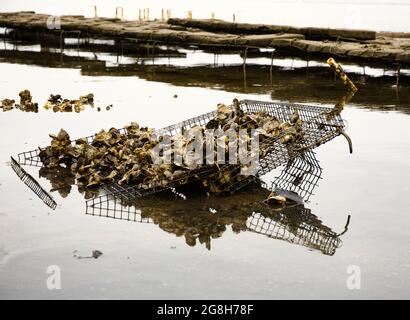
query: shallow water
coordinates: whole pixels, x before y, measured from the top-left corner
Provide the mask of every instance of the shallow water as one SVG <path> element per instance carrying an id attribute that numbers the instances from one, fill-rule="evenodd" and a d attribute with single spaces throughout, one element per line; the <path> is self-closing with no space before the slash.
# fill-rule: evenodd
<path id="1" fill-rule="evenodd" d="M 65 199 L 57 191 L 51 193 L 59 205 L 55 211 L 48 208 L 21 182 L 10 167 L 10 155 L 49 144 L 48 134 L 64 127 L 73 138 L 86 136 L 103 128 L 121 127 L 132 121 L 152 127 L 159 128 L 214 109 L 218 102 L 229 103 L 233 98 L 298 102 L 331 107 L 343 96 L 343 89 L 322 62 L 309 62 L 290 58 L 275 59 L 272 76 L 269 71 L 270 59 L 260 58 L 250 59 L 245 80 L 239 55 L 221 54 L 217 57 L 200 51 L 177 50 L 186 53 L 187 57 L 145 59 L 135 60 L 133 55 L 118 58 L 113 52 L 97 53 L 97 61 L 80 51 L 72 50 L 71 55 L 82 59 L 68 60 L 69 50 L 64 51 L 65 56 L 38 51 L 38 47 L 23 46 L 26 53 L 15 51 L 7 43 L 5 49 L 0 46 L 0 98 L 17 98 L 18 92 L 26 88 L 30 89 L 35 101 L 44 102 L 51 93 L 60 93 L 73 99 L 93 91 L 102 112 L 89 108 L 80 113 L 54 113 L 40 108 L 38 113 L 12 111 L 0 113 L 0 298 L 174 298 L 261 298 L 408 298 L 410 293 L 410 222 L 408 211 L 410 137 L 407 132 L 410 124 L 408 76 L 400 77 L 400 86 L 396 87 L 395 71 L 346 65 L 346 69 L 358 85 L 359 91 L 342 114 L 348 125 L 347 132 L 353 140 L 354 153 L 349 155 L 346 141 L 341 136 L 318 148 L 316 156 L 323 170 L 319 183 L 305 207 L 322 222 L 318 229 L 328 227 L 336 234 L 342 233 L 349 214 L 351 218 L 347 232 L 339 237 L 344 243 L 329 255 L 310 247 L 268 237 L 249 230 L 237 232 L 245 220 L 252 221 L 252 208 L 245 195 L 230 199 L 202 199 L 142 202 L 140 213 L 152 223 L 117 220 L 87 214 L 84 198 L 74 185 Z M 213 227 L 218 220 L 218 237 L 195 245 L 183 236 L 178 237 L 169 225 L 174 221 L 189 227 L 204 223 Z M 61 267 L 62 290 L 47 290 L 47 269 L 51 264 Z M 361 268 L 361 290 L 351 290 L 347 288 L 348 268 L 353 265 Z M 39 177 L 38 168 L 25 167 L 48 190 L 52 189 L 49 180 Z M 77 259 L 74 255 L 90 256 L 92 250 L 99 250 L 104 253 L 99 259 Z M 279 169 L 263 178 L 267 183 L 281 173 Z M 103 108 L 111 103 L 114 107 L 108 112 Z"/>

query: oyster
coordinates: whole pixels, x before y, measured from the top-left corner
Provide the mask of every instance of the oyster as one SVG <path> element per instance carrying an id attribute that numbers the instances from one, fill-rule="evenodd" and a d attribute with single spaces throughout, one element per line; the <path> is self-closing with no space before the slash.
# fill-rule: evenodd
<path id="1" fill-rule="evenodd" d="M 94 135 L 92 139 L 80 139 L 72 142 L 67 132 L 62 129 L 57 135 L 50 135 L 52 141 L 48 147 L 40 151 L 40 158 L 46 168 L 55 168 L 63 165 L 67 167 L 75 177 L 78 185 L 85 189 L 99 186 L 103 183 L 115 182 L 119 184 L 131 184 L 143 189 L 186 184 L 196 179 L 200 181 L 206 192 L 214 193 L 231 192 L 237 184 L 250 182 L 256 178 L 251 175 L 243 175 L 242 170 L 250 170 L 250 164 L 225 164 L 220 167 L 218 163 L 210 162 L 204 163 L 201 152 L 195 152 L 197 147 L 201 147 L 205 150 L 213 148 L 213 153 L 207 154 L 206 159 L 218 160 L 217 154 L 218 148 L 229 145 L 229 135 L 213 137 L 213 143 L 204 139 L 203 144 L 198 145 L 197 136 L 203 136 L 206 128 L 221 129 L 256 129 L 260 137 L 260 147 L 257 151 L 261 157 L 268 153 L 270 146 L 274 143 L 281 143 L 287 145 L 292 142 L 299 141 L 303 138 L 303 123 L 297 111 L 293 113 L 288 122 L 281 122 L 275 117 L 270 115 L 264 110 L 251 113 L 245 113 L 240 109 L 239 102 L 234 100 L 233 105 L 229 107 L 223 104 L 218 104 L 215 117 L 203 125 L 197 125 L 190 128 L 190 135 L 185 135 L 183 131 L 170 137 L 172 164 L 157 163 L 152 151 L 159 142 L 153 128 L 141 127 L 138 123 L 132 122 L 121 131 L 112 127 L 109 131 L 102 130 Z M 75 101 L 63 100 L 60 95 L 51 95 L 47 103 L 51 105 L 56 103 L 65 108 L 75 107 L 82 103 L 92 103 L 94 97 L 90 95 L 84 96 Z M 229 148 L 224 148 L 226 161 L 229 157 Z M 200 171 L 204 169 L 205 175 L 199 176 Z M 161 152 L 158 157 L 164 156 L 165 152 Z M 248 136 L 248 142 L 255 138 Z M 248 143 L 247 150 L 252 152 Z"/>
<path id="2" fill-rule="evenodd" d="M 71 100 L 67 99 L 63 99 L 60 94 L 51 94 L 47 101 L 44 105 L 44 109 L 48 110 L 51 109 L 55 112 L 73 112 L 79 113 L 85 110 L 87 106 L 94 107 L 94 94 L 90 93 L 79 97 L 79 99 L 75 99 Z M 100 107 L 98 111 L 102 110 Z"/>
<path id="3" fill-rule="evenodd" d="M 5 100 L 4 98 L 1 102 L 0 108 L 4 109 L 2 110 L 5 111 L 9 111 L 13 109 L 14 108 L 15 100 L 6 98 Z"/>

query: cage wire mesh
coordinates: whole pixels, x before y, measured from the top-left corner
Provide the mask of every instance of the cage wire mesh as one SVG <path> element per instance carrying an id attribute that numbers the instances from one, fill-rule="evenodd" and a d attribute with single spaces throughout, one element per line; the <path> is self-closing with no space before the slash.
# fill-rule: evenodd
<path id="1" fill-rule="evenodd" d="M 231 179 L 232 183 L 224 187 L 232 193 L 255 181 L 260 176 L 286 163 L 291 159 L 300 159 L 300 155 L 305 154 L 308 160 L 308 152 L 320 145 L 329 141 L 344 132 L 344 122 L 339 114 L 329 116 L 333 109 L 324 107 L 305 105 L 257 101 L 251 100 L 243 100 L 238 103 L 245 113 L 252 113 L 263 111 L 281 121 L 289 121 L 294 111 L 298 111 L 300 117 L 303 123 L 304 137 L 300 142 L 287 145 L 280 143 L 280 136 L 267 138 L 260 142 L 259 147 L 265 150 L 264 155 L 260 157 L 256 176 L 241 176 L 241 165 L 224 164 L 218 167 L 219 171 L 226 170 L 234 177 L 241 177 L 237 179 Z M 118 193 L 128 194 L 127 197 L 137 197 L 144 193 L 159 192 L 167 188 L 174 188 L 184 184 L 203 179 L 216 179 L 217 173 L 213 165 L 203 165 L 198 169 L 189 171 L 178 179 L 174 179 L 165 186 L 160 184 L 150 186 L 149 190 L 145 190 L 139 185 L 120 185 L 115 182 L 103 185 L 102 190 L 110 194 L 114 194 L 118 197 Z M 172 136 L 198 125 L 204 125 L 216 116 L 216 111 L 212 111 L 155 131 L 158 136 L 167 134 Z M 41 148 L 18 154 L 18 161 L 20 165 L 27 165 L 41 167 L 42 165 L 39 155 Z M 87 140 L 90 144 L 95 136 L 87 136 Z M 126 129 L 122 128 L 119 132 L 124 133 Z"/>
<path id="2" fill-rule="evenodd" d="M 326 255 L 333 255 L 342 243 L 339 235 L 320 221 L 310 210 L 301 204 L 286 207 L 280 210 L 274 209 L 263 203 L 256 203 L 250 209 L 245 222 L 246 230 L 252 232 L 266 236 L 273 239 L 283 240 L 289 243 L 303 246 L 310 249 L 319 251 Z M 269 192 L 275 190 L 277 186 L 295 188 L 306 200 L 311 196 L 321 176 L 322 171 L 313 152 L 309 152 L 290 161 L 283 167 L 282 172 L 275 178 L 269 188 L 267 184 L 261 184 Z M 155 223 L 149 216 L 142 216 L 142 210 L 139 205 L 138 198 L 148 194 L 140 194 L 133 198 L 126 193 L 118 191 L 88 200 L 86 214 L 94 216 L 144 223 Z M 223 212 L 216 212 L 215 220 L 222 221 Z M 165 208 L 161 218 L 166 219 L 167 215 Z M 195 224 L 191 226 L 187 220 L 187 228 L 195 228 Z M 292 183 L 295 177 L 298 181 L 297 186 Z"/>
<path id="3" fill-rule="evenodd" d="M 281 213 L 274 216 L 275 217 L 266 216 L 260 213 L 255 212 L 247 219 L 247 230 L 270 237 L 270 238 L 283 240 L 290 243 L 304 246 L 311 249 L 320 251 L 326 255 L 334 255 L 337 249 L 341 246 L 342 242 L 338 234 L 323 224 L 316 216 L 311 213 L 311 210 L 300 205 L 293 208 L 285 208 Z M 292 210 L 292 213 L 286 212 Z"/>
<path id="4" fill-rule="evenodd" d="M 279 176 L 274 179 L 271 186 L 271 190 L 280 189 L 296 192 L 305 202 L 309 202 L 309 200 L 320 179 L 323 171 L 319 164 L 315 154 L 313 151 L 307 151 L 295 158 L 289 159 L 288 163 L 284 167 Z"/>
<path id="5" fill-rule="evenodd" d="M 14 171 L 20 179 L 22 181 L 43 201 L 46 205 L 53 209 L 57 208 L 57 204 L 54 199 L 50 196 L 48 192 L 44 190 L 36 180 L 22 168 L 16 160 L 12 157 L 11 158 L 11 166 Z"/>

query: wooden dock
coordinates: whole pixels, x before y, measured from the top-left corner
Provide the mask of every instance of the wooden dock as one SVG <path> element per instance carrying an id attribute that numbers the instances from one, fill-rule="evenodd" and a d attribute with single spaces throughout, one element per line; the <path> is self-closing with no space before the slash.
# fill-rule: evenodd
<path id="1" fill-rule="evenodd" d="M 228 48 L 273 48 L 278 52 L 307 58 L 317 56 L 325 58 L 332 56 L 342 60 L 382 63 L 388 67 L 410 66 L 410 35 L 402 33 L 396 37 L 394 33 L 377 33 L 373 31 L 318 28 L 298 28 L 286 26 L 280 26 L 233 23 L 214 19 L 206 20 L 170 19 L 166 21 L 128 21 L 115 18 L 86 18 L 82 16 L 62 16 L 55 20 L 47 14 L 37 14 L 33 12 L 15 12 L 11 13 L 0 13 L 0 27 L 28 32 L 58 33 L 62 37 L 82 37 L 120 39 L 133 40 L 140 43 L 148 42 L 160 45 L 167 44 L 171 45 Z"/>

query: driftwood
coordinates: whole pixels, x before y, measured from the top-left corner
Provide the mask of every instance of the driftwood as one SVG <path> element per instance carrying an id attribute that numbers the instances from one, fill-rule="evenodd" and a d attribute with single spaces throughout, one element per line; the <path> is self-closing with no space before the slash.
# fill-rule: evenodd
<path id="1" fill-rule="evenodd" d="M 337 77 L 340 78 L 347 89 L 347 93 L 342 97 L 334 107 L 332 111 L 328 113 L 326 117 L 329 122 L 336 116 L 340 115 L 345 106 L 349 103 L 352 98 L 357 90 L 356 86 L 354 84 L 345 73 L 341 65 L 336 62 L 333 58 L 329 58 L 327 61 L 328 64 L 334 72 Z M 347 139 L 349 146 L 350 153 L 353 153 L 353 149 L 352 142 L 350 138 L 343 130 L 339 132 Z"/>
<path id="2" fill-rule="evenodd" d="M 172 18 L 167 20 L 168 24 L 192 28 L 198 28 L 206 31 L 215 32 L 222 32 L 234 34 L 262 34 L 283 33 L 302 34 L 308 39 L 315 39 L 319 40 L 336 39 L 363 40 L 374 40 L 376 37 L 376 32 L 367 30 L 339 29 L 310 27 L 300 28 L 290 26 L 278 25 L 255 24 L 243 23 L 234 23 L 221 20 L 211 19 L 197 19 L 195 20 Z"/>
<path id="3" fill-rule="evenodd" d="M 341 65 L 336 62 L 333 58 L 329 58 L 327 61 L 327 63 L 335 73 L 338 78 L 342 80 L 343 83 L 349 91 L 354 93 L 357 91 L 357 87 L 354 84 L 345 73 Z"/>

